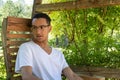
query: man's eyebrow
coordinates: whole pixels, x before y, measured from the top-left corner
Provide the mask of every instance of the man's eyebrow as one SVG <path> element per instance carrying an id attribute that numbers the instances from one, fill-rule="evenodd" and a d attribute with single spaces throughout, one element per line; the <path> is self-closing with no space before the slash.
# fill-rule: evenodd
<path id="1" fill-rule="evenodd" d="M 36 25 L 31 25 L 34 26 Z"/>

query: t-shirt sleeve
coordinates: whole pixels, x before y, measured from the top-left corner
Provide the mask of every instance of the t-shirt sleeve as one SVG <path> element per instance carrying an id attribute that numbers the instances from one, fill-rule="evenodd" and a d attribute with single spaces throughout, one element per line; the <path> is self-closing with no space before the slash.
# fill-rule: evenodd
<path id="1" fill-rule="evenodd" d="M 69 67 L 68 63 L 67 63 L 63 53 L 62 54 L 62 70 L 66 68 L 67 67 Z"/>
<path id="2" fill-rule="evenodd" d="M 30 49 L 28 45 L 22 44 L 19 49 L 18 52 L 15 65 L 15 71 L 16 73 L 20 73 L 20 70 L 22 66 L 32 66 L 32 51 L 31 53 Z"/>

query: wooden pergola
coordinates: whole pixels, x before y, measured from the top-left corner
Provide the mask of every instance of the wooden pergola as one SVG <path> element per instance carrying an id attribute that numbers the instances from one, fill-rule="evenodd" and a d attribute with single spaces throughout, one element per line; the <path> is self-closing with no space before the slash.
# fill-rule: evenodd
<path id="1" fill-rule="evenodd" d="M 80 9 L 93 8 L 100 7 L 109 6 L 120 5 L 120 0 L 79 0 L 64 2 L 60 2 L 54 3 L 42 4 L 42 0 L 34 0 L 33 11 L 33 13 L 42 12 L 56 11 L 69 10 L 76 10 Z"/>
<path id="2" fill-rule="evenodd" d="M 13 55 L 13 53 L 17 53 L 19 45 L 25 41 L 11 41 L 11 39 L 16 38 L 14 39 L 18 38 L 17 39 L 22 37 L 23 38 L 30 38 L 30 34 L 18 34 L 14 33 L 14 31 L 20 31 L 25 32 L 25 31 L 29 32 L 31 30 L 28 27 L 31 20 L 29 19 L 17 18 L 11 17 L 6 18 L 8 19 L 4 19 L 2 29 L 3 45 L 4 54 L 6 66 L 7 72 L 7 80 L 20 80 L 21 76 L 13 76 L 17 74 L 14 71 L 14 67 L 16 56 L 17 55 Z M 63 2 L 52 3 L 42 4 L 42 0 L 34 0 L 32 15 L 36 13 L 43 12 L 57 11 L 70 10 L 75 10 L 91 8 L 102 7 L 109 6 L 120 5 L 120 0 L 77 0 L 73 1 Z M 113 78 L 120 79 L 120 69 L 101 68 L 97 67 L 83 66 L 84 67 L 76 66 L 70 66 L 74 72 L 75 71 L 78 74 L 82 74 L 90 76 L 102 76 L 106 78 Z M 12 46 L 16 46 L 17 44 L 17 47 L 13 48 L 10 47 Z M 11 35 L 12 30 L 13 32 L 12 34 Z M 89 79 L 87 80 L 91 80 L 93 79 Z M 94 79 L 97 80 L 99 79 Z"/>
<path id="3" fill-rule="evenodd" d="M 34 13 L 45 12 L 56 11 L 71 10 L 87 9 L 88 8 L 96 8 L 110 6 L 120 5 L 120 0 L 76 0 L 64 2 L 50 3 L 42 4 L 42 0 L 34 0 L 33 11 L 33 15 Z M 85 67 L 81 67 L 71 66 L 72 69 L 79 74 L 80 73 L 90 75 L 92 76 L 93 75 L 103 76 L 107 78 L 115 78 L 120 79 L 120 70 L 118 69 L 101 68 L 91 67 L 87 67 L 89 66 Z"/>

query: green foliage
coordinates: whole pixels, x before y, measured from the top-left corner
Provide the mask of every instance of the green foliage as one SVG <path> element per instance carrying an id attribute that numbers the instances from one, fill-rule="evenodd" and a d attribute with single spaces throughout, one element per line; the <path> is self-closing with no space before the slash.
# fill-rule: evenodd
<path id="1" fill-rule="evenodd" d="M 1 69 L 0 74 L 0 80 L 6 80 L 6 72 L 4 62 L 4 60 L 2 56 L 0 56 L 0 71 Z"/>
<path id="2" fill-rule="evenodd" d="M 23 4 L 22 4 L 19 2 L 14 3 L 12 0 L 7 0 L 6 3 L 3 3 L 2 6 L 0 4 L 0 32 L 1 30 L 1 29 L 3 18 L 6 18 L 7 16 L 22 17 L 26 18 L 30 18 L 32 13 L 32 5 L 30 6 Z M 2 43 L 0 43 L 0 75 L 0 80 L 6 80 L 6 73 L 4 61 L 2 47 L 1 48 L 2 44 L 1 46 Z M 2 39 L 0 37 L 0 42 L 1 42 Z M 2 2 L 4 1 L 0 0 L 0 2 Z M 0 35 L 1 37 L 1 33 Z"/>
<path id="3" fill-rule="evenodd" d="M 120 31 L 119 33 L 120 27 L 120 23 L 119 25 L 120 20 L 120 16 L 119 9 L 120 11 L 120 6 L 116 6 L 110 7 L 112 6 L 108 7 L 99 8 L 89 9 L 85 9 L 73 11 L 67 11 L 51 12 L 51 17 L 53 17 L 53 29 L 52 33 L 55 35 L 59 35 L 59 40 L 63 40 L 62 39 L 62 35 L 66 35 L 68 37 L 69 41 L 69 45 L 65 48 L 64 53 L 68 62 L 72 65 L 93 66 L 99 66 L 105 67 L 120 68 L 120 63 L 119 65 L 120 58 L 119 60 L 120 52 Z M 62 41 L 59 43 L 61 44 Z M 114 11 L 116 12 L 113 12 Z"/>
<path id="4" fill-rule="evenodd" d="M 7 2 L 2 6 L 2 10 L 3 14 L 2 12 L 4 18 L 5 17 L 10 16 L 19 17 L 30 18 L 32 13 L 32 6 L 28 6 L 19 2 L 17 3 L 18 2 L 14 3 L 13 1 L 9 0 L 7 0 Z"/>

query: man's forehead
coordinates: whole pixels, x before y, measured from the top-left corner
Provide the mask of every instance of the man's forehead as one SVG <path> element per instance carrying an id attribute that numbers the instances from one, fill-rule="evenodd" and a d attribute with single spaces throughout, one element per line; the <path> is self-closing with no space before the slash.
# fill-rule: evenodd
<path id="1" fill-rule="evenodd" d="M 32 23 L 36 21 L 37 20 L 45 20 L 46 22 L 46 19 L 44 18 L 34 18 L 32 21 Z"/>

